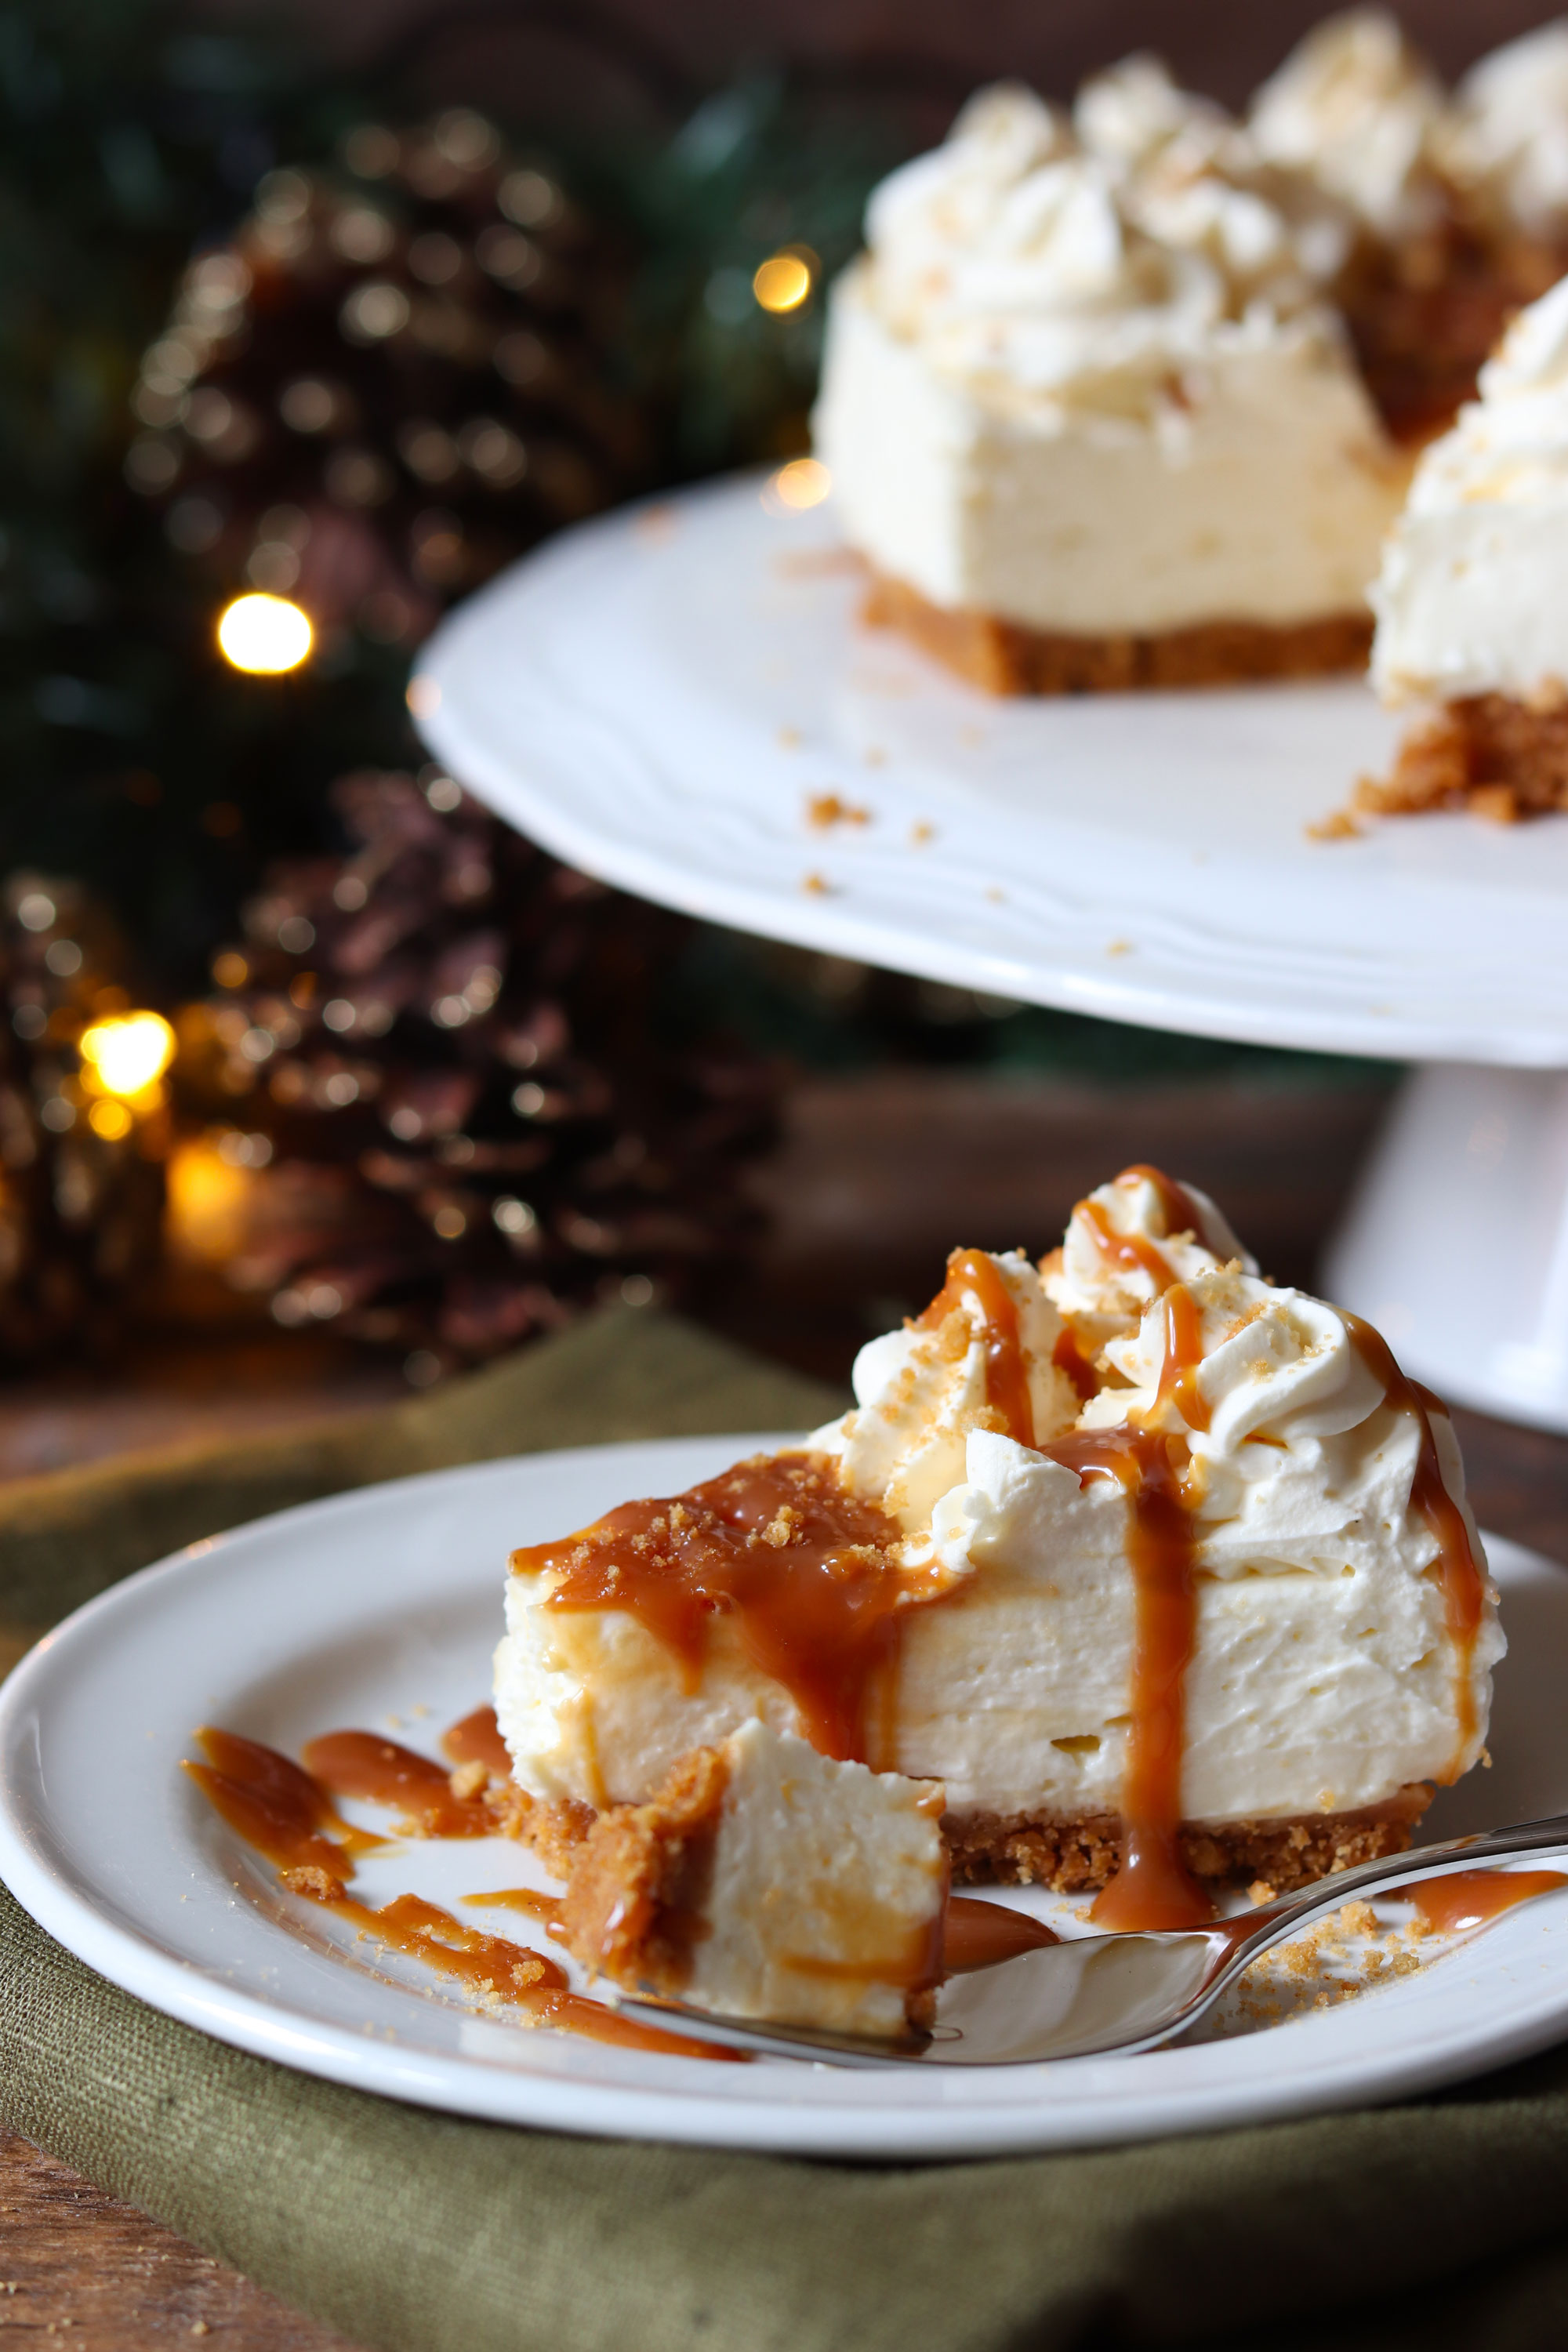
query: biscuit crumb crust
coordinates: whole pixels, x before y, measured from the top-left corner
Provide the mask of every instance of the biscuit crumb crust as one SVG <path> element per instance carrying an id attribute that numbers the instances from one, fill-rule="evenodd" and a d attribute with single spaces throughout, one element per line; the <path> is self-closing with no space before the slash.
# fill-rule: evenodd
<path id="1" fill-rule="evenodd" d="M 860 614 L 867 625 L 895 628 L 951 670 L 993 694 L 1047 696 L 1224 685 L 1262 679 L 1317 676 L 1365 669 L 1373 625 L 1368 612 L 1347 612 L 1281 626 L 1244 620 L 1217 620 L 1148 635 L 1076 634 L 1043 631 L 981 612 L 943 608 L 903 582 L 875 572 Z"/>

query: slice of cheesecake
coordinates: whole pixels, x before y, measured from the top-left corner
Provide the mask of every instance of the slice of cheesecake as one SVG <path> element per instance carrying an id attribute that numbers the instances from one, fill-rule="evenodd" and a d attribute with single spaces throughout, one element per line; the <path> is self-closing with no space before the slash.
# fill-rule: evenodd
<path id="1" fill-rule="evenodd" d="M 1287 1886 L 1405 1844 L 1434 1783 L 1453 1780 L 1480 1755 L 1501 1636 L 1447 1415 L 1403 1377 L 1375 1333 L 1321 1301 L 1259 1280 L 1210 1202 L 1152 1170 L 1134 1169 L 1082 1202 L 1043 1272 L 1020 1255 L 955 1252 L 942 1292 L 921 1318 L 861 1351 L 854 1410 L 794 1450 L 755 1458 L 681 1496 L 624 1505 L 589 1528 L 513 1555 L 495 1705 L 518 1780 L 542 1819 L 649 1803 L 679 1759 L 757 1720 L 831 1757 L 945 1785 L 944 1833 L 955 1872 L 1101 1888 L 1111 1924 L 1180 1923 L 1206 1914 L 1204 1882 L 1241 1874 Z"/>
<path id="2" fill-rule="evenodd" d="M 830 1759 L 804 1740 L 752 1719 L 721 1744 L 683 1757 L 646 1802 L 603 1811 L 578 1850 L 563 1900 L 561 1938 L 594 1975 L 722 2014 L 881 2036 L 930 2023 L 941 1971 L 948 1864 L 940 1827 L 944 1801 L 942 1787 Z"/>
<path id="3" fill-rule="evenodd" d="M 1568 305 L 1567 280 L 1521 313 L 1480 375 L 1480 397 L 1421 459 L 1405 509 L 1388 542 L 1373 600 L 1378 617 L 1373 679 L 1387 703 L 1423 706 L 1387 779 L 1360 786 L 1353 805 L 1370 813 L 1394 814 L 1464 805 L 1502 821 L 1568 806 Z"/>

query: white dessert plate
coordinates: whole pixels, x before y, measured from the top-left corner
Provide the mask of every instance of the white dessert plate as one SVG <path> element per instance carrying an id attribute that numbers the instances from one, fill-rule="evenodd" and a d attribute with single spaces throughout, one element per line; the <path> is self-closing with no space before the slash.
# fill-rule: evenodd
<path id="1" fill-rule="evenodd" d="M 1395 1057 L 1562 1066 L 1568 1053 L 1568 817 L 1507 828 L 1451 814 L 1386 823 L 1356 840 L 1310 839 L 1308 827 L 1344 803 L 1359 774 L 1385 769 L 1398 731 L 1363 683 L 1345 681 L 1167 694 L 999 700 L 963 685 L 891 635 L 858 625 L 863 582 L 841 551 L 831 501 L 801 513 L 784 507 L 770 479 L 746 476 L 580 526 L 513 569 L 454 614 L 426 648 L 409 700 L 435 752 L 501 815 L 569 861 L 643 896 L 751 931 L 1022 1000 L 1195 1034 Z M 807 803 L 833 795 L 866 818 L 814 825 Z"/>
<path id="2" fill-rule="evenodd" d="M 279 1890 L 272 1868 L 233 1836 L 179 1768 L 198 1724 L 213 1722 L 290 1751 L 329 1727 L 378 1728 L 435 1754 L 439 1729 L 486 1698 L 507 1549 L 586 1522 L 628 1495 L 678 1491 L 768 1439 L 725 1438 L 585 1449 L 422 1476 L 296 1509 L 204 1543 L 117 1586 L 47 1636 L 0 1694 L 0 1874 L 42 1926 L 102 1974 L 163 2011 L 233 2044 L 330 2079 L 439 2109 L 555 2129 L 847 2157 L 932 2158 L 1121 2141 L 1393 2099 L 1522 2056 L 1568 2033 L 1568 1888 L 1526 1905 L 1413 1974 L 1388 1973 L 1357 1997 L 1268 2026 L 1233 2009 L 1215 2037 L 1136 2057 L 986 2069 L 848 2069 L 783 2059 L 737 2066 L 612 2047 L 479 2013 L 417 1963 L 379 1951 L 330 1915 Z M 1560 1694 L 1568 1650 L 1568 1574 L 1510 1544 L 1491 1547 L 1514 1650 L 1501 1671 L 1491 1741 L 1498 1765 L 1438 1800 L 1427 1820 L 1431 1837 L 1568 1809 Z M 475 1926 L 539 1947 L 542 1932 L 516 1913 L 463 1909 L 473 1891 L 546 1882 L 526 1849 L 500 1839 L 447 1843 L 411 1842 L 364 1861 L 353 1890 L 373 1905 L 405 1890 L 458 1908 Z M 1070 1905 L 1028 1891 L 1006 1897 L 1082 1932 Z M 367 1826 L 386 1816 L 348 1806 Z"/>

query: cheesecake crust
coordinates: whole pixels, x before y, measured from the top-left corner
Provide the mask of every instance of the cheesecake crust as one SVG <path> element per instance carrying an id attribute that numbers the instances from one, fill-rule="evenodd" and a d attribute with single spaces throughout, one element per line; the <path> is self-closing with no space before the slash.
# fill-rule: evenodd
<path id="1" fill-rule="evenodd" d="M 1415 1782 L 1377 1806 L 1353 1811 L 1211 1824 L 1185 1823 L 1179 1834 L 1183 1859 L 1194 1875 L 1206 1880 L 1256 1879 L 1283 1894 L 1352 1865 L 1405 1852 L 1433 1793 L 1427 1784 Z M 1110 1815 L 1069 1821 L 982 1813 L 943 1821 L 954 1881 L 1039 1884 L 1063 1893 L 1097 1890 L 1107 1883 L 1120 1863 L 1121 1824 Z"/>
<path id="2" fill-rule="evenodd" d="M 895 628 L 951 670 L 993 694 L 1041 696 L 1206 687 L 1364 669 L 1370 650 L 1373 625 L 1369 613 L 1345 613 L 1286 625 L 1223 619 L 1152 635 L 1077 634 L 1043 631 L 981 612 L 941 607 L 901 581 L 874 572 L 860 615 L 868 626 Z"/>
<path id="3" fill-rule="evenodd" d="M 726 1759 L 712 1748 L 695 1750 L 678 1762 L 656 1795 L 646 1804 L 616 1806 L 600 1814 L 573 1851 L 562 1909 L 562 1941 L 591 1970 L 629 1986 L 644 1985 L 668 1998 L 679 1994 L 690 1975 L 692 1938 L 702 1932 L 700 1911 L 712 1863 L 713 1840 L 728 1780 Z"/>
<path id="4" fill-rule="evenodd" d="M 1536 708 L 1497 693 L 1455 699 L 1405 733 L 1389 776 L 1383 780 L 1364 779 L 1355 788 L 1352 806 L 1356 814 L 1388 815 L 1459 807 L 1504 824 L 1568 807 L 1568 689 L 1549 707 Z"/>

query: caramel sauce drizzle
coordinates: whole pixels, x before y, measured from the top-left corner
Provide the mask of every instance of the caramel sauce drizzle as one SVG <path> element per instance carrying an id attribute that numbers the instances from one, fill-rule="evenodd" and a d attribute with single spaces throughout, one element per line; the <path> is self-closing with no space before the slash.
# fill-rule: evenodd
<path id="1" fill-rule="evenodd" d="M 319 1780 L 274 1749 L 214 1727 L 197 1733 L 209 1761 L 185 1761 L 184 1769 L 233 1831 L 279 1868 L 285 1885 L 387 1946 L 415 1958 L 480 1995 L 501 1999 L 537 2023 L 620 2046 L 721 2062 L 745 2061 L 746 2053 L 636 2022 L 590 1998 L 572 1991 L 564 1971 L 548 1957 L 472 1927 L 415 1894 L 401 1895 L 374 1909 L 346 1894 L 354 1854 L 388 1843 L 342 1822 Z M 447 1784 L 440 1766 L 367 1734 L 347 1732 L 309 1745 L 341 1761 L 344 1779 L 382 1777 L 383 1801 L 416 1822 L 451 1818 L 424 1801 L 430 1775 Z M 426 1828 L 424 1835 L 476 1834 L 466 1823 L 458 1829 Z M 341 1793 L 372 1796 L 370 1789 L 343 1786 Z M 428 1769 L 424 1776 L 407 1770 L 409 1759 Z M 470 1716 L 453 1733 L 462 1733 L 476 1721 Z M 371 1751 L 391 1750 L 390 1765 Z"/>
<path id="2" fill-rule="evenodd" d="M 1568 1883 L 1568 1874 L 1552 1870 L 1509 1871 L 1484 1869 L 1449 1874 L 1390 1889 L 1391 1899 L 1412 1901 L 1427 1929 L 1447 1934 L 1481 1927 L 1521 1903 Z"/>
<path id="3" fill-rule="evenodd" d="M 1044 1448 L 1047 1456 L 1076 1471 L 1082 1486 L 1096 1479 L 1112 1481 L 1126 1494 L 1131 1510 L 1126 1551 L 1134 1583 L 1134 1625 L 1127 1752 L 1122 1797 L 1123 1841 L 1118 1870 L 1091 1906 L 1095 1923 L 1112 1929 L 1177 1928 L 1204 1924 L 1215 1916 L 1211 1900 L 1184 1863 L 1180 1843 L 1185 1680 L 1196 1642 L 1195 1538 L 1186 1480 L 1191 1457 L 1184 1438 L 1127 1423 L 1106 1430 L 1072 1433 Z M 1201 1317 L 1190 1290 L 1177 1283 L 1163 1294 L 1164 1350 L 1155 1409 L 1173 1402 L 1190 1428 L 1207 1428 L 1210 1412 L 1196 1385 L 1202 1349 Z"/>
<path id="4" fill-rule="evenodd" d="M 348 1856 L 382 1846 L 387 1842 L 342 1822 L 321 1786 L 291 1760 L 268 1747 L 214 1727 L 203 1727 L 196 1735 L 208 1761 L 184 1761 L 184 1768 L 235 1832 L 282 1870 L 314 1866 L 344 1876 L 352 1867 Z"/>
<path id="5" fill-rule="evenodd" d="M 485 1891 L 466 1895 L 461 1899 L 477 1906 L 516 1910 L 534 1919 L 550 1932 L 559 1925 L 564 1898 L 563 1892 L 521 1886 Z"/>
<path id="6" fill-rule="evenodd" d="M 496 1822 L 479 1800 L 455 1795 L 447 1769 L 437 1761 L 374 1734 L 353 1729 L 331 1732 L 307 1742 L 301 1756 L 309 1777 L 336 1795 L 363 1800 L 396 1811 L 407 1832 L 425 1837 L 455 1838 L 492 1835 Z"/>
<path id="7" fill-rule="evenodd" d="M 852 1958 L 835 1959 L 808 1954 L 786 1953 L 780 1955 L 780 1964 L 804 1975 L 820 1979 L 859 1983 L 884 1982 L 904 1990 L 927 1990 L 941 1984 L 944 1972 L 943 1912 L 940 1907 L 930 1922 L 911 1933 L 900 1952 L 879 1958 Z"/>
<path id="8" fill-rule="evenodd" d="M 1151 1163 L 1131 1163 L 1113 1181 L 1125 1186 L 1137 1180 L 1146 1181 L 1156 1193 L 1164 1220 L 1167 1236 L 1190 1233 L 1201 1244 L 1205 1234 L 1203 1221 L 1195 1202 L 1185 1188 Z"/>
<path id="9" fill-rule="evenodd" d="M 453 1766 L 478 1762 L 494 1776 L 509 1781 L 512 1775 L 512 1760 L 500 1730 L 493 1706 L 488 1704 L 479 1707 L 447 1728 L 440 1737 L 440 1746 Z"/>
<path id="10" fill-rule="evenodd" d="M 975 1898 L 949 1895 L 942 1927 L 942 1968 L 947 1973 L 970 1972 L 1007 1961 L 1028 1950 L 1054 1945 L 1060 1940 L 1055 1931 L 1033 1916 L 1005 1906 Z"/>
<path id="11" fill-rule="evenodd" d="M 912 1587 L 899 1564 L 900 1528 L 884 1511 L 847 1493 L 830 1465 L 799 1454 L 755 1457 L 675 1498 L 626 1503 L 580 1534 L 516 1551 L 513 1571 L 549 1570 L 560 1578 L 545 1606 L 561 1611 L 619 1609 L 634 1616 L 679 1662 L 689 1689 L 697 1688 L 715 1619 L 730 1619 L 752 1664 L 791 1693 L 811 1743 L 831 1757 L 869 1761 L 898 1657 L 902 1609 L 938 1597 Z"/>
<path id="12" fill-rule="evenodd" d="M 1042 1921 L 1007 1906 L 950 1893 L 933 1931 L 922 1930 L 910 1950 L 894 1963 L 833 1962 L 795 1955 L 787 1963 L 804 1973 L 846 1977 L 878 1976 L 918 1990 L 939 1983 L 945 1975 L 977 1970 L 1005 1962 L 1026 1951 L 1057 1944 L 1060 1937 Z M 513 1909 L 539 1921 L 549 1932 L 558 1922 L 563 1897 L 558 1893 L 523 1886 L 483 1892 L 462 1898 L 477 1906 Z"/>
<path id="13" fill-rule="evenodd" d="M 1203 1354 L 1201 1318 L 1195 1299 L 1185 1284 L 1175 1283 L 1166 1292 L 1162 1302 L 1165 1325 L 1163 1359 L 1155 1400 L 1155 1417 L 1168 1406 L 1173 1407 L 1190 1430 L 1205 1432 L 1211 1427 L 1211 1408 L 1197 1382 Z"/>
<path id="14" fill-rule="evenodd" d="M 1455 1693 L 1458 1734 L 1454 1760 L 1442 1780 L 1448 1785 L 1458 1777 L 1465 1750 L 1478 1735 L 1479 1724 L 1471 1668 L 1475 1644 L 1486 1604 L 1486 1581 L 1474 1550 L 1463 1513 L 1444 1482 L 1432 1424 L 1433 1412 L 1447 1417 L 1443 1402 L 1401 1370 L 1383 1336 L 1356 1315 L 1342 1310 L 1354 1346 L 1384 1390 L 1385 1404 L 1411 1414 L 1416 1423 L 1421 1443 L 1410 1496 L 1438 1547 L 1436 1563 L 1444 1598 L 1446 1629 L 1456 1655 Z"/>
<path id="15" fill-rule="evenodd" d="M 1127 1754 L 1122 1799 L 1123 1842 L 1119 1868 L 1091 1906 L 1095 1923 L 1110 1929 L 1178 1928 L 1204 1924 L 1214 1916 L 1212 1903 L 1182 1859 L 1179 1836 L 1184 1727 L 1184 1680 L 1196 1641 L 1195 1541 L 1183 1480 L 1188 1459 L 1183 1440 L 1125 1424 L 1102 1431 L 1073 1433 L 1046 1446 L 1047 1455 L 1076 1472 L 1082 1486 L 1096 1479 L 1116 1483 L 1131 1505 L 1126 1552 L 1134 1580 L 1135 1612 Z"/>
<path id="16" fill-rule="evenodd" d="M 1120 1234 L 1112 1225 L 1103 1206 L 1089 1198 L 1078 1203 L 1072 1214 L 1088 1227 L 1100 1255 L 1109 1264 L 1129 1271 L 1139 1270 L 1148 1274 L 1161 1291 L 1173 1279 L 1173 1268 L 1157 1246 L 1142 1234 Z"/>
<path id="17" fill-rule="evenodd" d="M 1065 1375 L 1072 1386 L 1081 1404 L 1098 1392 L 1098 1381 L 1092 1366 L 1083 1355 L 1071 1328 L 1065 1323 L 1051 1352 L 1053 1364 Z"/>
<path id="18" fill-rule="evenodd" d="M 1142 1234 L 1118 1234 L 1102 1205 L 1087 1197 L 1077 1203 L 1071 1215 L 1087 1225 L 1100 1256 L 1110 1265 L 1146 1273 L 1162 1291 L 1173 1280 L 1174 1269 L 1156 1244 Z M 1113 1180 L 1116 1185 L 1128 1186 L 1140 1180 L 1148 1182 L 1156 1193 L 1168 1238 L 1189 1234 L 1201 1244 L 1205 1228 L 1196 1204 L 1185 1189 L 1152 1163 L 1132 1163 Z"/>
<path id="19" fill-rule="evenodd" d="M 1017 1305 L 1003 1274 L 987 1251 L 960 1248 L 949 1255 L 944 1286 L 913 1324 L 915 1330 L 937 1330 L 949 1315 L 962 1308 L 966 1292 L 980 1305 L 984 1338 L 987 1404 L 1002 1418 L 1005 1433 L 1029 1448 L 1035 1445 L 1034 1418 Z"/>

